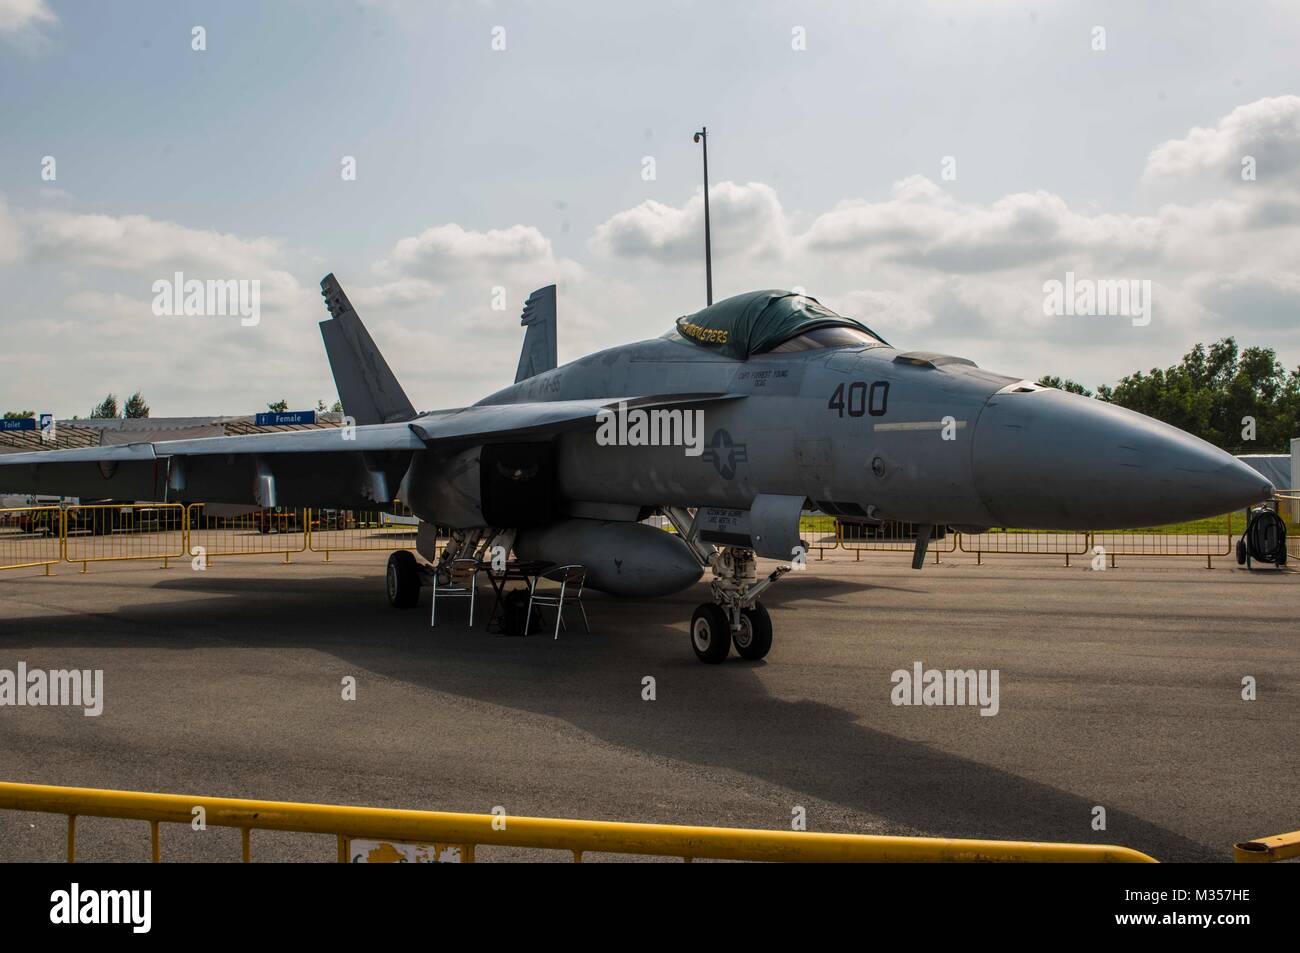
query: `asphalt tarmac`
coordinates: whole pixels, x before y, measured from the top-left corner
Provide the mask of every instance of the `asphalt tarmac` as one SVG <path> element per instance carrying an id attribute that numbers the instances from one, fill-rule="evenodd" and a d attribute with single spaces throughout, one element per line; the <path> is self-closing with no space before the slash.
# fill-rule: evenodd
<path id="1" fill-rule="evenodd" d="M 219 559 L 201 573 L 186 564 L 110 563 L 0 574 L 0 667 L 103 669 L 104 708 L 97 718 L 72 708 L 0 707 L 0 780 L 252 798 L 526 815 L 788 829 L 801 808 L 809 830 L 1111 843 L 1133 847 L 1166 861 L 1228 861 L 1233 842 L 1300 828 L 1300 582 L 1292 572 L 1240 570 L 1227 561 L 1128 559 L 1101 573 L 1051 557 L 948 558 L 914 572 L 903 554 L 830 555 L 781 581 L 767 596 L 777 635 L 767 661 L 702 665 L 690 651 L 686 624 L 706 585 L 655 602 L 586 597 L 593 631 L 505 638 L 465 625 L 466 603 L 450 603 L 430 629 L 428 593 L 417 611 L 390 610 L 383 594 L 383 552 L 318 557 Z M 922 668 L 998 670 L 997 714 L 986 717 L 973 705 L 894 705 L 892 672 Z M 64 818 L 0 811 L 0 862 L 62 859 Z M 78 824 L 80 859 L 147 861 L 147 823 L 85 818 Z M 238 831 L 163 828 L 164 860 L 238 860 Z M 256 832 L 254 860 L 332 860 L 336 848 L 329 837 Z M 343 700 L 341 683 L 356 678 L 356 700 Z M 1245 677 L 1255 679 L 1257 699 L 1242 700 Z M 654 677 L 654 700 L 644 699 L 646 676 Z M 1102 807 L 1106 830 L 1093 829 Z"/>

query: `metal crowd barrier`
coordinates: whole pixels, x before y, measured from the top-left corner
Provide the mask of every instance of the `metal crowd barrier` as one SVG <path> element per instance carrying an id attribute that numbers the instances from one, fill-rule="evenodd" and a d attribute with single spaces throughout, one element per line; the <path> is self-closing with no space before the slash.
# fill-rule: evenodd
<path id="1" fill-rule="evenodd" d="M 918 524 L 887 521 L 880 523 L 866 523 L 837 520 L 836 532 L 838 544 L 843 550 L 855 552 L 855 561 L 861 561 L 861 553 L 865 551 L 912 552 L 915 546 Z M 941 554 L 950 554 L 956 551 L 959 534 L 946 527 L 941 527 L 939 533 L 932 537 L 928 551 L 934 554 L 936 564 Z"/>
<path id="2" fill-rule="evenodd" d="M 386 511 L 291 508 L 264 509 L 233 517 L 210 513 L 205 504 L 141 503 L 60 506 L 50 505 L 0 509 L 0 570 L 43 567 L 46 574 L 58 562 L 80 563 L 84 573 L 91 562 L 158 559 L 166 566 L 172 558 L 280 555 L 289 563 L 294 553 L 321 552 L 327 562 L 333 552 L 386 551 L 416 547 L 416 519 L 401 503 Z M 1203 557 L 1210 569 L 1214 559 L 1232 556 L 1245 519 L 1236 513 L 1191 524 L 1140 529 L 1084 532 L 995 529 L 974 535 L 949 530 L 931 541 L 936 563 L 941 555 L 959 551 L 976 555 L 979 564 L 984 554 L 1064 556 L 1067 567 L 1072 557 L 1103 555 L 1114 566 L 1118 556 Z M 801 536 L 822 560 L 826 551 L 841 548 L 860 561 L 862 552 L 911 552 L 915 539 L 915 525 L 898 523 L 864 524 L 820 513 L 801 516 Z M 1289 557 L 1300 561 L 1300 491 L 1278 491 L 1278 510 L 1287 524 Z M 649 520 L 673 531 L 666 518 Z"/>
<path id="3" fill-rule="evenodd" d="M 1295 831 L 1290 833 L 1239 843 L 1234 846 L 1234 861 L 1238 863 L 1264 863 L 1282 861 L 1300 858 L 1300 831 Z"/>
<path id="4" fill-rule="evenodd" d="M 67 861 L 75 862 L 78 820 L 87 816 L 146 821 L 150 824 L 153 862 L 161 861 L 161 823 L 191 826 L 199 815 L 207 825 L 240 829 L 244 862 L 251 862 L 251 833 L 254 829 L 332 835 L 336 838 L 338 862 L 356 861 L 371 853 L 379 859 L 400 859 L 400 846 L 427 846 L 426 856 L 441 857 L 447 852 L 460 861 L 474 862 L 480 848 L 527 848 L 570 852 L 577 863 L 588 853 L 682 857 L 687 862 L 698 859 L 789 862 L 1156 862 L 1150 856 L 1129 848 L 1107 845 L 884 836 L 700 827 L 403 810 L 92 789 L 0 782 L 0 809 L 58 814 L 67 816 Z"/>
<path id="5" fill-rule="evenodd" d="M 1065 564 L 1069 566 L 1071 557 L 1087 555 L 1091 550 L 1092 545 L 1087 532 L 1063 531 L 1044 531 L 1005 529 L 993 529 L 987 532 L 976 534 L 960 533 L 959 546 L 962 552 L 977 555 L 977 564 L 982 564 L 983 554 L 1014 555 L 1056 555 L 1065 557 Z"/>
<path id="6" fill-rule="evenodd" d="M 1281 490 L 1276 493 L 1279 514 L 1284 520 L 1287 530 L 1287 546 L 1289 559 L 1300 560 L 1300 489 Z"/>
<path id="7" fill-rule="evenodd" d="M 835 549 L 839 544 L 837 533 L 838 518 L 824 514 L 801 514 L 800 523 L 800 537 L 810 550 L 817 549 L 819 559 L 824 559 L 825 550 Z M 676 529 L 668 518 L 659 514 L 653 514 L 642 522 L 675 534 Z"/>
<path id="8" fill-rule="evenodd" d="M 1091 533 L 1091 548 L 1102 547 L 1101 555 L 1107 556 L 1113 568 L 1116 564 L 1116 556 L 1188 556 L 1205 557 L 1208 568 L 1212 568 L 1212 558 L 1232 556 L 1235 542 L 1244 528 L 1244 522 L 1234 531 L 1235 514 L 1229 513 L 1221 517 L 1190 524 L 1125 530 L 1098 531 Z M 1185 530 L 1176 533 L 1172 529 Z"/>
<path id="9" fill-rule="evenodd" d="M 835 516 L 820 514 L 802 515 L 800 522 L 800 534 L 809 549 L 818 549 L 818 559 L 824 559 L 825 550 L 840 547 L 839 528 L 839 520 Z"/>
<path id="10" fill-rule="evenodd" d="M 412 511 L 397 501 L 391 510 L 360 511 L 331 509 L 309 509 L 307 545 L 309 550 L 323 554 L 328 563 L 331 552 L 407 549 L 415 548 L 418 522 Z"/>
<path id="11" fill-rule="evenodd" d="M 310 513 L 309 509 L 280 507 L 231 516 L 210 514 L 202 502 L 186 506 L 187 552 L 192 556 L 201 556 L 210 561 L 214 556 L 283 555 L 285 563 L 290 563 L 292 554 L 306 552 Z"/>
<path id="12" fill-rule="evenodd" d="M 185 506 L 178 503 L 149 503 L 136 505 L 104 504 L 69 506 L 62 511 L 63 561 L 82 564 L 82 573 L 87 572 L 89 562 L 143 560 L 162 560 L 165 567 L 170 559 L 183 557 L 186 552 Z"/>
<path id="13" fill-rule="evenodd" d="M 61 511 L 59 506 L 36 506 L 0 509 L 0 570 L 9 569 L 44 567 L 44 573 L 49 576 L 49 567 L 62 559 Z"/>

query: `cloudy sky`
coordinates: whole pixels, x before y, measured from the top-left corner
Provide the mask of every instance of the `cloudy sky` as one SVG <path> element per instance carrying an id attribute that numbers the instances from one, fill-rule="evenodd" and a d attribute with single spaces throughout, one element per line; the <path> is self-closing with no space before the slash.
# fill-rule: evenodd
<path id="1" fill-rule="evenodd" d="M 335 398 L 316 324 L 324 316 L 317 283 L 330 270 L 339 276 L 418 408 L 465 404 L 512 380 L 521 337 L 518 308 L 533 287 L 559 282 L 561 359 L 659 333 L 703 303 L 701 158 L 690 133 L 709 126 L 716 297 L 767 287 L 801 287 L 832 307 L 866 321 L 898 346 L 960 354 L 994 369 L 1026 376 L 1056 373 L 1094 385 L 1175 360 L 1193 343 L 1225 336 L 1276 347 L 1289 368 L 1300 360 L 1300 8 L 1292 2 L 1115 2 L 596 2 L 81 2 L 0 0 L 0 407 L 85 415 L 104 393 L 142 390 L 156 415 L 250 413 L 283 396 L 294 409 Z M 188 278 L 261 281 L 261 323 L 248 328 L 236 317 L 154 315 L 152 283 L 179 270 Z M 1152 320 L 1044 315 L 1044 284 L 1065 277 L 1151 281 Z"/>

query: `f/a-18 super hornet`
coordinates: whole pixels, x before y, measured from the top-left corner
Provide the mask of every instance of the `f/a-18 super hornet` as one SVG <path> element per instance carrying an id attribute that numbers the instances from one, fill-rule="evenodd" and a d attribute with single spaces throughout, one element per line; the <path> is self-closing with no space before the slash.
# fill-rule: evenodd
<path id="1" fill-rule="evenodd" d="M 812 297 L 776 289 L 740 294 L 678 319 L 663 336 L 611 348 L 557 367 L 555 285 L 534 292 L 523 307 L 524 342 L 514 383 L 469 407 L 416 413 L 334 276 L 321 281 L 330 317 L 320 325 L 344 411 L 356 426 L 0 455 L 0 490 L 133 500 L 186 500 L 278 506 L 371 507 L 400 498 L 420 520 L 417 550 L 392 553 L 385 578 L 391 605 L 408 609 L 452 559 L 512 550 L 519 559 L 586 566 L 588 585 L 612 594 L 647 598 L 681 591 L 710 572 L 711 599 L 695 610 L 688 633 L 700 660 L 719 663 L 734 649 L 745 659 L 763 659 L 772 644 L 772 623 L 758 597 L 790 567 L 782 565 L 760 577 L 755 557 L 798 560 L 802 513 L 816 511 L 867 524 L 895 521 L 917 525 L 913 566 L 920 569 L 934 528 L 973 531 L 995 526 L 1068 530 L 1147 526 L 1221 514 L 1268 499 L 1274 490 L 1263 477 L 1225 452 L 1176 428 L 1112 405 L 979 368 L 969 360 L 928 351 L 900 351 L 864 324 L 831 311 Z M 435 525 L 451 531 L 444 551 L 435 549 Z M 646 522 L 653 514 L 667 517 L 675 534 Z"/>

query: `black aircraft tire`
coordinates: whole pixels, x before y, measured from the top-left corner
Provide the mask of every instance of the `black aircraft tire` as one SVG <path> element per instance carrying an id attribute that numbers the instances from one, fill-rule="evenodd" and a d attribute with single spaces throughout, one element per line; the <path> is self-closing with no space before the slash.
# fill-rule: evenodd
<path id="1" fill-rule="evenodd" d="M 753 609 L 742 609 L 742 628 L 733 633 L 733 643 L 738 654 L 745 659 L 755 661 L 765 658 L 772 646 L 773 630 L 770 614 L 761 603 L 755 603 Z"/>
<path id="2" fill-rule="evenodd" d="M 693 650 L 700 661 L 710 664 L 719 664 L 727 659 L 731 646 L 731 635 L 729 621 L 725 612 L 720 606 L 712 603 L 705 603 L 697 607 L 693 614 L 690 627 L 690 639 Z"/>
<path id="3" fill-rule="evenodd" d="M 1245 565 L 1247 553 L 1246 544 L 1244 539 L 1238 539 L 1236 545 L 1236 561 L 1238 565 Z"/>
<path id="4" fill-rule="evenodd" d="M 389 557 L 386 574 L 386 585 L 389 602 L 394 608 L 405 609 L 416 607 L 419 601 L 420 583 L 418 566 L 415 556 L 408 550 L 399 550 L 392 553 Z"/>

